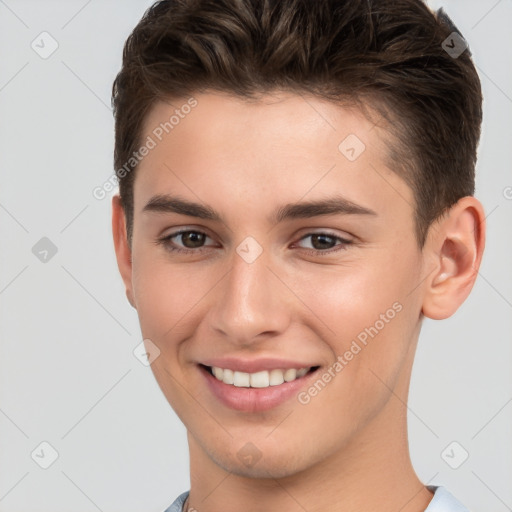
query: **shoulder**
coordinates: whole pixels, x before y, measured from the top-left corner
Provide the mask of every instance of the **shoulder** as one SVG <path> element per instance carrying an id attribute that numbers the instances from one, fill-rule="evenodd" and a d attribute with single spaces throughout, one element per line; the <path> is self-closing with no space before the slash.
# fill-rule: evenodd
<path id="1" fill-rule="evenodd" d="M 425 512 L 471 512 L 460 502 L 443 486 L 427 486 L 430 491 L 434 492 L 434 495 Z"/>
<path id="2" fill-rule="evenodd" d="M 186 491 L 178 496 L 174 502 L 166 509 L 162 512 L 182 512 L 183 505 L 187 498 L 190 491 Z"/>

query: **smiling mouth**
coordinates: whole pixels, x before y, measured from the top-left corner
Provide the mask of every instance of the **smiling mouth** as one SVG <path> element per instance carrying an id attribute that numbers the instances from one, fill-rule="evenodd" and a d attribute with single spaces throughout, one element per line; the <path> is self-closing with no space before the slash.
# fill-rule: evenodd
<path id="1" fill-rule="evenodd" d="M 273 386 L 278 386 L 284 383 L 294 381 L 300 379 L 313 372 L 318 370 L 319 366 L 315 366 L 303 368 L 276 369 L 259 371 L 254 373 L 249 373 L 200 364 L 200 366 L 218 380 L 224 383 L 235 387 L 250 388 L 265 388 Z"/>

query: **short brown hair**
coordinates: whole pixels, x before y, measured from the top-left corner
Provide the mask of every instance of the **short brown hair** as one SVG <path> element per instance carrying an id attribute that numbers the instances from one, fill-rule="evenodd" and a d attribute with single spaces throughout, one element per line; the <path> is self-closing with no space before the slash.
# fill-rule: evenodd
<path id="1" fill-rule="evenodd" d="M 456 56 L 446 50 L 464 41 L 451 21 L 441 9 L 434 13 L 420 0 L 160 0 L 148 9 L 125 43 L 121 70 L 113 83 L 112 102 L 115 119 L 114 165 L 119 179 L 121 200 L 127 221 L 127 235 L 131 243 L 133 220 L 133 186 L 137 164 L 130 157 L 141 145 L 143 122 L 154 102 L 210 90 L 217 90 L 248 99 L 277 90 L 310 93 L 336 103 L 349 100 L 378 111 L 387 119 L 394 142 L 389 148 L 390 167 L 409 184 L 415 197 L 416 236 L 420 249 L 424 244 L 429 225 L 461 198 L 474 193 L 474 173 L 482 116 L 482 99 L 480 82 L 468 49 Z"/>

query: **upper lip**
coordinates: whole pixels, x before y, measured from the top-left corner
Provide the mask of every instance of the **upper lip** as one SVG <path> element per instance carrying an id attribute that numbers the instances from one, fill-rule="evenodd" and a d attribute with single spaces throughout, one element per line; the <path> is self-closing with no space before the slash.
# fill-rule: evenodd
<path id="1" fill-rule="evenodd" d="M 224 369 L 249 373 L 255 373 L 260 371 L 278 369 L 286 370 L 292 368 L 298 369 L 305 368 L 310 368 L 318 365 L 291 360 L 266 357 L 255 359 L 243 359 L 236 357 L 224 357 L 220 358 L 214 358 L 203 361 L 201 364 L 212 367 L 218 367 Z"/>

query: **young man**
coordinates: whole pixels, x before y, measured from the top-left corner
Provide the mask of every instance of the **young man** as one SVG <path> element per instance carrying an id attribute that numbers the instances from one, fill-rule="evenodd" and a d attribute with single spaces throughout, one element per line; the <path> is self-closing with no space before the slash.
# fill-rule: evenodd
<path id="1" fill-rule="evenodd" d="M 485 235 L 484 210 L 474 194 L 474 168 L 482 114 L 480 83 L 464 40 L 442 12 L 433 13 L 419 0 L 176 0 L 156 2 L 146 13 L 125 44 L 122 69 L 112 87 L 116 122 L 115 162 L 121 193 L 113 198 L 113 229 L 117 259 L 129 302 L 137 310 L 149 362 L 165 396 L 188 430 L 191 486 L 166 511 L 328 511 L 431 512 L 467 510 L 443 487 L 424 486 L 411 466 L 407 438 L 407 397 L 414 355 L 423 318 L 443 319 L 452 315 L 471 292 L 482 257 Z"/>

